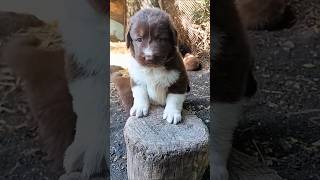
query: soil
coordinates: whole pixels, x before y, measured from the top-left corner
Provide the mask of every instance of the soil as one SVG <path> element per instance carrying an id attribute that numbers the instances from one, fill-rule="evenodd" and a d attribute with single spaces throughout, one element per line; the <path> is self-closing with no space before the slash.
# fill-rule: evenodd
<path id="1" fill-rule="evenodd" d="M 281 177 L 290 180 L 320 180 L 320 85 L 320 1 L 314 0 L 307 0 L 303 1 L 293 0 L 289 4 L 293 11 L 296 18 L 295 24 L 291 28 L 274 31 L 252 31 L 248 33 L 250 37 L 256 62 L 256 70 L 255 75 L 259 84 L 258 93 L 246 104 L 245 111 L 244 120 L 240 125 L 235 134 L 234 147 L 247 154 L 254 156 L 262 162 L 278 172 Z"/>
<path id="2" fill-rule="evenodd" d="M 238 150 L 256 158 L 262 163 L 277 171 L 280 176 L 289 180 L 320 180 L 320 79 L 320 0 L 291 0 L 289 3 L 296 17 L 296 22 L 291 28 L 274 31 L 250 31 L 249 36 L 252 44 L 254 56 L 256 60 L 256 68 L 255 75 L 260 85 L 257 93 L 246 105 L 243 120 L 235 132 L 234 147 Z M 0 170 L 0 180 L 12 180 L 23 179 L 28 180 L 57 179 L 58 172 L 50 169 L 50 162 L 45 160 L 45 154 L 40 149 L 37 139 L 36 129 L 32 124 L 32 118 L 21 85 L 21 81 L 13 75 L 10 71 L 0 60 Z M 123 128 L 127 117 L 118 99 L 114 88 L 111 83 L 110 110 L 110 129 L 111 135 L 110 140 L 111 180 L 126 180 L 126 154 L 123 139 Z M 191 84 L 191 91 L 188 95 L 185 105 L 185 109 L 194 113 L 207 124 L 210 120 L 209 111 L 209 70 L 205 68 L 200 71 L 189 73 Z M 5 42 L 6 36 L 1 36 L 0 43 L 0 50 Z"/>

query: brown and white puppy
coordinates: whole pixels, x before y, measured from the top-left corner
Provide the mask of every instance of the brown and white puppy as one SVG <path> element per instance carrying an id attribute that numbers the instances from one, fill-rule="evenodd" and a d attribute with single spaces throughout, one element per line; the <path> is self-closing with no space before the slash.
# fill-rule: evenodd
<path id="1" fill-rule="evenodd" d="M 220 0 L 215 3 L 216 10 L 215 15 L 216 21 L 214 32 L 216 39 L 214 39 L 215 48 L 211 57 L 213 74 L 211 73 L 211 104 L 213 111 L 211 123 L 211 132 L 210 136 L 212 151 L 213 149 L 212 156 L 213 160 L 211 163 L 211 180 L 227 180 L 229 176 L 227 169 L 227 162 L 232 145 L 233 133 L 238 123 L 241 114 L 241 110 L 244 99 L 252 96 L 256 90 L 256 82 L 252 74 L 253 65 L 253 61 L 250 53 L 250 49 L 245 32 L 242 25 L 233 0 Z"/>
<path id="2" fill-rule="evenodd" d="M 73 107 L 77 117 L 76 131 L 75 138 L 73 142 L 66 151 L 64 161 L 64 166 L 67 173 L 69 173 L 81 170 L 83 176 L 89 177 L 102 171 L 105 163 L 105 156 L 108 137 L 106 137 L 107 133 L 107 101 L 106 97 L 107 87 L 106 73 L 108 57 L 106 52 L 107 48 L 107 36 L 106 32 L 108 26 L 106 22 L 107 18 L 106 10 L 108 6 L 107 0 L 68 0 L 70 1 L 59 0 L 58 2 L 61 6 L 62 11 L 59 19 L 59 26 L 65 43 L 65 47 L 68 52 L 74 54 L 74 63 L 79 68 L 73 69 L 74 78 L 69 83 L 70 92 L 73 98 Z"/>
<path id="3" fill-rule="evenodd" d="M 132 91 L 134 99 L 133 105 L 130 111 L 130 115 L 140 117 L 146 116 L 149 110 L 150 104 L 162 105 L 166 107 L 163 114 L 163 119 L 166 119 L 169 123 L 178 124 L 181 120 L 181 111 L 188 87 L 188 80 L 185 68 L 180 54 L 177 48 L 177 33 L 168 14 L 161 10 L 156 8 L 148 8 L 138 11 L 130 20 L 129 29 L 127 35 L 127 47 L 130 49 L 132 57 L 129 61 L 128 68 L 131 80 Z"/>

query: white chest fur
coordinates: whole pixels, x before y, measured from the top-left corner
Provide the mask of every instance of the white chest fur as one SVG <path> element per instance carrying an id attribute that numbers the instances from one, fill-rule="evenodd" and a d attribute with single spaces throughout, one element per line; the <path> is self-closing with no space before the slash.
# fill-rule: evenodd
<path id="1" fill-rule="evenodd" d="M 145 87 L 147 90 L 149 99 L 152 104 L 163 105 L 165 105 L 168 91 L 168 87 L 169 87 L 178 80 L 179 76 L 179 72 L 175 70 L 167 70 L 163 67 L 151 68 L 153 67 L 145 67 L 138 64 L 134 58 L 130 58 L 128 68 L 130 76 L 134 81 L 136 83 L 140 85 Z"/>

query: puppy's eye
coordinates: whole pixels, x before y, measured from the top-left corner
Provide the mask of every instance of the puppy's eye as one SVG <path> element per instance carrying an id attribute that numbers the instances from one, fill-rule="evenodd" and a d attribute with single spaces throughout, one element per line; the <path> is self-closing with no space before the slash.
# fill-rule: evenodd
<path id="1" fill-rule="evenodd" d="M 136 41 L 138 42 L 142 42 L 142 38 L 137 38 Z"/>
<path id="2" fill-rule="evenodd" d="M 167 41 L 169 39 L 167 38 L 159 38 L 160 41 Z"/>

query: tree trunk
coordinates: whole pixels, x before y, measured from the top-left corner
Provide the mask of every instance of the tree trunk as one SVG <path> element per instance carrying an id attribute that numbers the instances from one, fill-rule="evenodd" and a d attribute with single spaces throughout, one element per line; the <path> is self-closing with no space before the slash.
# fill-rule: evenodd
<path id="1" fill-rule="evenodd" d="M 177 125 L 170 124 L 162 119 L 163 108 L 158 107 L 152 111 L 148 117 L 142 118 L 130 117 L 127 121 L 124 130 L 127 152 L 127 164 L 128 180 L 201 180 L 206 168 L 208 165 L 208 141 L 209 135 L 208 130 L 202 120 L 193 115 L 184 116 L 183 122 Z"/>

